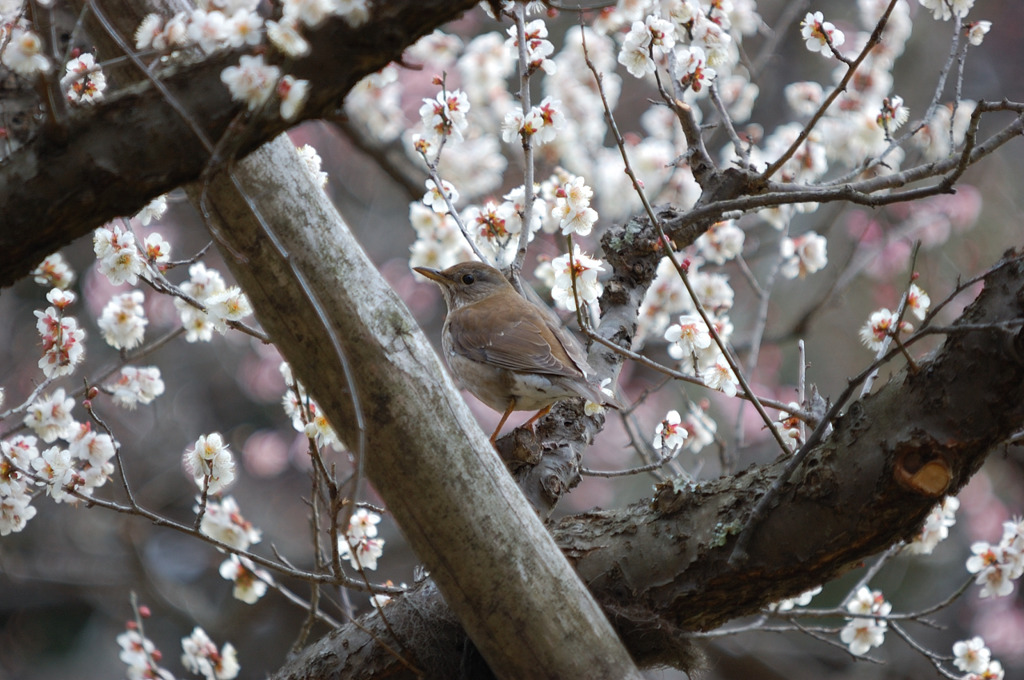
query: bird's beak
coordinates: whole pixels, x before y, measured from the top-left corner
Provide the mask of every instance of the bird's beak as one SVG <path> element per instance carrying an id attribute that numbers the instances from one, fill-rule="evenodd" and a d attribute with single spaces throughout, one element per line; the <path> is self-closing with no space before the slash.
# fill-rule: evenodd
<path id="1" fill-rule="evenodd" d="M 449 281 L 440 270 L 426 267 L 414 267 L 413 270 L 425 277 L 443 285 L 450 283 Z"/>

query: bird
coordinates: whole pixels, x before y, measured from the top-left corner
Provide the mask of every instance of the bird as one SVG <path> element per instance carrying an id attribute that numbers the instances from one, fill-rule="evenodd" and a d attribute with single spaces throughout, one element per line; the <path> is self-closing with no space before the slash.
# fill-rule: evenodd
<path id="1" fill-rule="evenodd" d="M 566 398 L 579 397 L 618 409 L 622 404 L 588 379 L 594 372 L 587 362 L 578 343 L 558 322 L 557 316 L 527 300 L 517 291 L 499 270 L 486 264 L 474 261 L 456 264 L 444 270 L 422 267 L 412 268 L 439 286 L 447 306 L 447 312 L 442 331 L 442 349 L 450 371 L 462 385 L 489 407 L 503 414 L 490 439 L 492 446 L 511 413 L 518 410 L 538 410 L 522 427 L 528 427 L 548 412 L 555 402 Z"/>

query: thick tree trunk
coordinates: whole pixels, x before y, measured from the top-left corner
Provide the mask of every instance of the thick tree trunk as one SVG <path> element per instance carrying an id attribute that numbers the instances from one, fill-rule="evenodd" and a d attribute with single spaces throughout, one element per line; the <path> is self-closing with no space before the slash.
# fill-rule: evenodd
<path id="1" fill-rule="evenodd" d="M 216 175 L 209 186 L 190 189 L 194 201 L 205 196 L 225 259 L 251 300 L 259 320 L 353 453 L 487 662 L 499 677 L 616 680 L 640 676 L 608 621 L 506 471 L 409 312 L 374 267 L 300 160 L 290 140 L 283 136 L 249 156 L 233 173 Z M 434 650 L 412 649 L 400 639 L 393 649 L 403 650 L 403 665 L 432 673 Z"/>

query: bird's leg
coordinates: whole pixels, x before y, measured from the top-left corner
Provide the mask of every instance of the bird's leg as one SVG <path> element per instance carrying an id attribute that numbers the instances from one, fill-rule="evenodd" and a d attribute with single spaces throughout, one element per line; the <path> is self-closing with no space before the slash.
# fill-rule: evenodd
<path id="1" fill-rule="evenodd" d="M 515 397 L 510 399 L 508 406 L 503 414 L 497 427 L 490 438 L 490 442 L 493 446 L 503 426 L 513 411 L 516 403 Z"/>
<path id="2" fill-rule="evenodd" d="M 533 429 L 533 423 L 548 413 L 552 409 L 553 404 L 549 404 L 548 406 L 540 410 L 520 427 L 528 428 L 532 433 Z"/>

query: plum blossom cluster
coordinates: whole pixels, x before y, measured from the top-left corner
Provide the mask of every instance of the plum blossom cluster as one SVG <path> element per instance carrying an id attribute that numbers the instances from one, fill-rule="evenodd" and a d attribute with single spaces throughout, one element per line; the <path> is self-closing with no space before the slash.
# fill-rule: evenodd
<path id="1" fill-rule="evenodd" d="M 381 516 L 364 508 L 359 508 L 351 516 L 344 540 L 339 542 L 340 556 L 344 559 L 348 559 L 353 569 L 360 570 L 366 569 L 375 570 L 377 566 L 377 560 L 383 553 L 384 538 L 377 538 L 378 532 L 377 525 L 381 521 Z"/>
<path id="2" fill-rule="evenodd" d="M 872 648 L 882 646 L 887 626 L 886 621 L 881 618 L 867 618 L 866 615 L 884 617 L 891 612 L 891 604 L 885 600 L 881 591 L 873 591 L 862 585 L 847 604 L 847 611 L 857 616 L 849 621 L 840 632 L 840 639 L 848 646 L 851 653 L 859 656 L 865 654 Z"/>
<path id="3" fill-rule="evenodd" d="M 152 615 L 148 607 L 143 605 L 136 608 L 136 619 L 127 622 L 125 631 L 117 636 L 117 642 L 121 649 L 118 657 L 127 667 L 127 678 L 158 680 L 174 680 L 174 675 L 160 665 L 163 660 L 163 654 L 145 634 L 142 621 Z M 238 676 L 240 669 L 235 648 L 231 643 L 225 643 L 219 650 L 202 627 L 196 626 L 190 635 L 181 640 L 182 652 L 181 663 L 188 672 L 199 675 L 206 680 L 232 680 Z"/>
<path id="4" fill-rule="evenodd" d="M 60 253 L 53 253 L 45 258 L 32 272 L 35 281 L 38 285 L 66 290 L 74 280 L 74 272 Z"/>
<path id="5" fill-rule="evenodd" d="M 549 75 L 555 74 L 555 63 L 549 57 L 554 51 L 554 45 L 547 39 L 548 31 L 543 19 L 536 19 L 526 24 L 524 33 L 527 69 L 528 73 L 532 73 L 540 69 Z M 509 36 L 506 45 L 513 59 L 519 59 L 519 38 L 518 27 L 514 25 L 507 30 Z"/>
<path id="6" fill-rule="evenodd" d="M 159 665 L 163 658 L 163 654 L 155 645 L 138 627 L 135 621 L 128 621 L 127 630 L 117 636 L 116 640 L 121 649 L 119 659 L 127 665 L 127 678 L 133 678 L 160 680 L 174 680 L 174 675 Z M 149 615 L 148 607 L 139 607 L 141 616 L 145 617 Z"/>
<path id="7" fill-rule="evenodd" d="M 205 494 L 215 495 L 220 493 L 235 480 L 235 466 L 234 459 L 227 445 L 219 433 L 216 432 L 200 436 L 193 446 L 187 449 L 182 457 L 186 471 L 192 476 L 199 489 Z"/>
<path id="8" fill-rule="evenodd" d="M 105 76 L 101 68 L 95 61 L 95 57 L 90 53 L 83 53 L 69 61 L 65 66 L 65 74 L 61 81 L 61 86 L 70 102 L 77 104 L 91 104 L 102 100 L 107 85 Z"/>
<path id="9" fill-rule="evenodd" d="M 781 243 L 781 256 L 780 273 L 787 278 L 803 278 L 824 268 L 827 264 L 827 242 L 825 238 L 812 230 L 794 238 L 784 237 Z"/>
<path id="10" fill-rule="evenodd" d="M 42 488 L 56 502 L 76 503 L 82 497 L 91 496 L 96 489 L 104 485 L 114 470 L 112 460 L 115 454 L 114 442 L 108 434 L 93 431 L 90 424 L 76 422 L 73 416 L 74 399 L 67 396 L 62 387 L 49 394 L 40 396 L 27 408 L 24 423 L 34 435 L 17 435 L 0 443 L 0 536 L 21 531 L 37 511 L 31 504 L 37 487 Z M 53 445 L 42 448 L 40 442 Z"/>
<path id="11" fill-rule="evenodd" d="M 306 392 L 302 385 L 294 379 L 290 367 L 286 362 L 282 362 L 279 369 L 287 387 L 285 394 L 282 401 L 285 412 L 291 418 L 294 429 L 312 440 L 320 447 L 330 446 L 338 451 L 343 450 L 343 446 L 318 404 Z"/>
<path id="12" fill-rule="evenodd" d="M 182 665 L 190 672 L 200 675 L 206 680 L 232 680 L 237 677 L 240 670 L 240 666 L 237 660 L 237 653 L 233 645 L 227 642 L 219 649 L 202 628 L 197 626 L 189 636 L 182 639 L 182 647 L 183 653 L 181 659 Z"/>
<path id="13" fill-rule="evenodd" d="M 533 141 L 540 145 L 553 141 L 558 131 L 564 128 L 565 120 L 561 102 L 550 97 L 546 97 L 540 105 L 532 107 L 525 115 L 521 109 L 514 108 L 506 114 L 502 123 L 502 137 L 505 142 L 511 144 L 517 137 L 521 137 L 524 141 Z"/>
<path id="14" fill-rule="evenodd" d="M 433 99 L 424 99 L 419 111 L 423 128 L 427 132 L 423 139 L 432 146 L 440 144 L 441 140 L 450 137 L 460 141 L 464 140 L 464 133 L 468 126 L 467 115 L 470 109 L 469 97 L 461 90 L 448 91 L 442 88 Z"/>
<path id="15" fill-rule="evenodd" d="M 190 281 L 182 283 L 180 287 L 183 292 L 199 304 L 205 307 L 205 311 L 180 298 L 175 297 L 174 302 L 186 332 L 187 342 L 210 341 L 214 331 L 221 333 L 227 332 L 229 322 L 238 322 L 252 314 L 251 306 L 247 298 L 238 286 L 227 286 L 221 274 L 200 262 L 189 266 Z"/>
<path id="16" fill-rule="evenodd" d="M 219 566 L 219 572 L 222 578 L 233 582 L 233 597 L 248 604 L 254 604 L 267 592 L 268 584 L 272 578 L 268 572 L 255 566 L 250 559 L 232 554 Z"/>
<path id="17" fill-rule="evenodd" d="M 77 299 L 74 293 L 53 287 L 46 296 L 51 305 L 42 311 L 34 311 L 37 321 L 36 327 L 41 339 L 43 354 L 37 364 L 47 378 L 54 378 L 71 374 L 84 358 L 84 347 L 85 331 L 79 328 L 76 318 L 65 315 L 65 310 Z"/>
<path id="18" fill-rule="evenodd" d="M 123 366 L 113 381 L 106 383 L 103 387 L 104 391 L 110 393 L 115 403 L 130 410 L 136 408 L 138 404 L 148 404 L 165 392 L 165 385 L 162 379 L 160 369 L 154 366 L 143 367 L 129 366 Z"/>
<path id="19" fill-rule="evenodd" d="M 220 502 L 208 501 L 204 509 L 198 502 L 194 509 L 197 513 L 204 510 L 200 524 L 200 532 L 215 539 L 236 550 L 245 551 L 253 544 L 261 540 L 263 533 L 244 518 L 236 500 L 231 496 L 226 496 Z M 233 582 L 233 597 L 249 604 L 255 603 L 267 592 L 268 584 L 273 582 L 270 574 L 264 570 L 259 568 L 249 559 L 232 553 L 220 566 L 219 573 L 225 579 Z"/>
<path id="20" fill-rule="evenodd" d="M 654 48 L 658 49 L 657 54 L 662 54 L 672 49 L 675 43 L 675 26 L 672 22 L 653 16 L 648 16 L 645 20 L 634 22 L 625 37 L 617 59 L 635 77 L 640 78 L 655 71 L 657 66 L 654 60 L 655 53 Z"/>
<path id="21" fill-rule="evenodd" d="M 94 232 L 94 251 L 98 261 L 100 272 L 107 277 L 112 285 L 127 283 L 134 286 L 147 269 L 147 262 L 146 258 L 136 243 L 135 235 L 129 230 L 123 230 L 116 225 L 111 228 L 101 227 Z"/>
<path id="22" fill-rule="evenodd" d="M 234 100 L 245 103 L 249 111 L 255 111 L 260 108 L 267 102 L 271 95 L 276 93 L 280 101 L 280 114 L 283 119 L 289 121 L 295 119 L 300 112 L 309 92 L 309 81 L 297 79 L 290 75 L 281 76 L 281 72 L 278 67 L 264 62 L 263 55 L 242 55 L 238 65 L 226 67 L 221 74 L 221 80 L 226 85 Z"/>
<path id="23" fill-rule="evenodd" d="M 1024 574 L 1024 519 L 1017 518 L 1003 523 L 1003 534 L 999 543 L 994 545 L 986 542 L 976 542 L 971 547 L 972 555 L 966 562 L 967 571 L 976 575 L 975 583 L 982 586 L 980 597 L 984 598 L 993 596 L 1002 597 L 1010 594 L 1013 590 L 1013 582 Z"/>
<path id="24" fill-rule="evenodd" d="M 565 183 L 556 190 L 555 204 L 551 211 L 552 218 L 558 220 L 558 225 L 563 235 L 574 234 L 585 236 L 589 235 L 598 218 L 598 212 L 591 207 L 591 200 L 593 196 L 593 190 L 586 185 L 583 177 L 574 177 L 569 181 Z"/>
<path id="25" fill-rule="evenodd" d="M 230 47 L 257 46 L 263 42 L 265 29 L 267 39 L 284 54 L 290 57 L 304 56 L 309 50 L 309 45 L 301 35 L 300 25 L 315 26 L 331 15 L 341 16 L 354 26 L 365 22 L 369 14 L 364 0 L 355 0 L 328 2 L 307 2 L 291 0 L 282 3 L 283 14 L 280 21 L 265 21 L 256 11 L 260 3 L 250 0 L 225 0 L 220 2 L 201 2 L 197 9 L 178 13 L 166 21 L 160 14 L 150 14 L 143 19 L 135 33 L 136 48 L 140 50 L 154 49 L 158 52 L 195 45 L 208 54 Z M 250 111 L 259 110 L 275 92 L 280 100 L 280 114 L 286 120 L 292 120 L 298 115 L 308 95 L 308 81 L 281 74 L 279 67 L 265 63 L 263 54 L 241 56 L 238 66 L 225 67 L 220 76 L 235 100 L 245 103 Z"/>
<path id="26" fill-rule="evenodd" d="M 695 454 L 714 441 L 718 425 L 704 411 L 707 405 L 705 401 L 702 405 L 690 403 L 685 418 L 676 410 L 669 410 L 665 417 L 656 427 L 652 445 L 665 456 L 684 448 Z"/>
<path id="27" fill-rule="evenodd" d="M 603 286 L 597 276 L 605 270 L 604 263 L 600 259 L 591 257 L 581 250 L 578 244 L 574 244 L 571 252 L 552 259 L 551 264 L 553 279 L 551 291 L 552 298 L 558 307 L 570 311 L 576 311 L 579 302 L 583 305 L 595 305 L 603 290 Z"/>
<path id="28" fill-rule="evenodd" d="M 912 324 L 905 320 L 900 320 L 898 314 L 885 308 L 881 308 L 871 314 L 867 322 L 860 330 L 860 339 L 865 346 L 874 351 L 878 351 L 885 347 L 890 337 L 894 337 L 897 332 L 902 333 L 912 332 L 913 328 Z M 910 286 L 904 303 L 906 312 L 922 320 L 926 317 L 930 304 L 930 296 L 915 283 Z M 899 330 L 896 326 L 899 320 Z"/>
<path id="29" fill-rule="evenodd" d="M 131 349 L 141 344 L 143 340 L 145 328 L 148 323 L 143 306 L 145 298 L 144 293 L 136 289 L 127 293 L 118 294 L 112 297 L 104 308 L 98 321 L 98 325 L 106 342 L 115 349 Z"/>
<path id="30" fill-rule="evenodd" d="M 907 552 L 914 554 L 931 554 L 937 545 L 948 537 L 949 529 L 956 524 L 955 512 L 959 509 L 960 502 L 956 497 L 948 496 L 930 512 L 920 532 L 906 547 Z"/>
<path id="31" fill-rule="evenodd" d="M 954 666 L 966 673 L 961 680 L 1003 680 L 1005 674 L 1000 662 L 991 658 L 991 652 L 982 638 L 977 636 L 970 639 L 956 642 L 953 646 Z"/>

